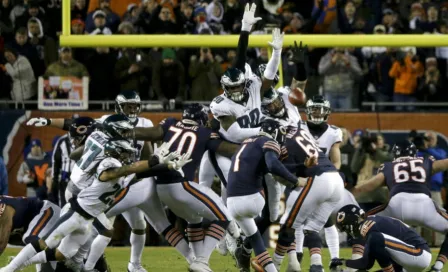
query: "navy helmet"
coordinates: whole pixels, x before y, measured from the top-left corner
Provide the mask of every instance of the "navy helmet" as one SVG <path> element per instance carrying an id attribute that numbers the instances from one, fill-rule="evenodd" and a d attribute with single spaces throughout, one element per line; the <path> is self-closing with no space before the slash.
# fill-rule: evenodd
<path id="1" fill-rule="evenodd" d="M 205 126 L 207 124 L 208 120 L 208 109 L 201 104 L 197 103 L 192 103 L 187 106 L 184 110 L 182 116 L 182 122 L 187 124 L 194 125 L 201 125 Z"/>
<path id="2" fill-rule="evenodd" d="M 349 235 L 355 238 L 360 236 L 360 226 L 361 222 L 365 219 L 365 212 L 356 205 L 351 204 L 343 207 L 338 211 L 336 219 L 336 224 L 340 231 L 346 232 Z"/>
<path id="3" fill-rule="evenodd" d="M 417 149 L 415 145 L 411 142 L 406 140 L 407 141 L 405 141 L 398 143 L 397 143 L 393 146 L 391 151 L 394 156 L 395 159 L 401 157 L 415 157 L 417 153 Z"/>
<path id="4" fill-rule="evenodd" d="M 280 125 L 280 124 L 277 120 L 271 119 L 264 119 L 261 124 L 260 135 L 268 136 L 276 141 L 281 145 L 284 143 L 286 137 L 287 131 L 285 127 Z"/>
<path id="5" fill-rule="evenodd" d="M 266 69 L 266 64 L 260 64 L 255 71 L 255 74 L 261 79 L 263 78 L 264 72 Z M 277 72 L 275 76 L 274 77 L 273 82 L 273 86 L 276 86 L 278 84 L 279 80 L 279 72 L 277 69 Z"/>
<path id="6" fill-rule="evenodd" d="M 125 164 L 129 164 L 135 161 L 135 159 L 137 151 L 129 141 L 125 140 L 110 140 L 105 144 L 104 151 L 105 155 L 109 157 L 112 157 L 118 160 L 122 163 Z"/>
<path id="7" fill-rule="evenodd" d="M 224 92 L 224 95 L 233 101 L 239 103 L 245 102 L 249 95 L 248 91 L 246 87 L 246 80 L 244 72 L 236 68 L 228 68 L 222 76 L 220 81 L 222 88 Z"/>
<path id="8" fill-rule="evenodd" d="M 79 117 L 75 119 L 74 119 L 72 123 L 69 128 L 69 134 L 68 132 L 70 142 L 74 149 L 81 145 L 83 145 L 88 136 L 95 130 L 95 121 L 93 118 L 87 117 Z"/>
<path id="9" fill-rule="evenodd" d="M 136 122 L 137 118 L 141 111 L 141 101 L 140 97 L 136 91 L 121 91 L 117 96 L 115 100 L 115 112 L 118 114 L 122 114 L 128 117 L 131 121 L 132 122 Z"/>
<path id="10" fill-rule="evenodd" d="M 106 118 L 103 123 L 102 126 L 103 131 L 113 139 L 116 140 L 120 139 L 124 139 L 124 133 L 128 132 L 134 128 L 134 126 L 129 118 L 124 115 L 120 114 L 115 114 Z"/>
<path id="11" fill-rule="evenodd" d="M 331 112 L 331 106 L 329 100 L 325 99 L 322 95 L 316 95 L 307 101 L 306 106 L 305 112 L 307 117 L 307 121 L 311 123 L 318 124 L 320 124 L 328 121 L 329 116 Z"/>

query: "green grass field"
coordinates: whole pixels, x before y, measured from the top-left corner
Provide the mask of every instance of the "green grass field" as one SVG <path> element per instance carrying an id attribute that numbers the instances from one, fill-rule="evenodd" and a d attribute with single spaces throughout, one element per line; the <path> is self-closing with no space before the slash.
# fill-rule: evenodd
<path id="1" fill-rule="evenodd" d="M 146 247 L 143 256 L 143 263 L 145 268 L 150 272 L 162 272 L 166 271 L 173 272 L 186 272 L 188 267 L 186 262 L 173 248 L 159 247 Z M 113 272 L 125 272 L 127 268 L 127 264 L 130 254 L 130 248 L 126 247 L 118 247 L 116 248 L 108 248 L 106 252 L 106 258 Z M 212 256 L 210 263 L 211 268 L 216 272 L 237 272 L 238 270 L 234 264 L 234 260 L 229 256 L 221 256 L 215 251 Z M 7 248 L 0 258 L 0 266 L 6 264 L 8 256 L 15 256 L 20 249 L 12 248 Z M 302 271 L 309 271 L 309 259 L 308 254 L 306 251 L 302 267 Z M 351 255 L 351 249 L 345 248 L 341 250 L 341 258 L 349 258 Z M 323 261 L 325 266 L 327 266 L 329 262 L 328 250 L 324 249 Z M 22 271 L 30 272 L 35 271 L 35 268 L 28 268 Z M 286 267 L 286 258 L 281 271 L 285 271 Z M 432 250 L 434 258 L 438 251 L 437 249 Z M 374 268 L 379 269 L 376 265 Z"/>

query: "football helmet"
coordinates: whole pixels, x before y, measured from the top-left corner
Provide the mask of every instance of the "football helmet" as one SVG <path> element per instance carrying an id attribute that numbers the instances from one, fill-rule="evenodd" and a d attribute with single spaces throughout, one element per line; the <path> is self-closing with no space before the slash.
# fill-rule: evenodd
<path id="1" fill-rule="evenodd" d="M 267 91 L 266 91 L 262 100 L 261 107 L 262 112 L 266 115 L 270 116 L 274 118 L 280 118 L 284 117 L 286 113 L 286 109 L 284 101 L 282 97 L 279 92 L 272 87 Z"/>
<path id="2" fill-rule="evenodd" d="M 205 126 L 207 124 L 208 120 L 208 111 L 206 107 L 201 104 L 197 103 L 192 103 L 187 106 L 184 110 L 182 116 L 182 122 L 187 124 L 194 125 L 201 125 Z"/>
<path id="3" fill-rule="evenodd" d="M 88 136 L 95 130 L 95 121 L 93 118 L 87 117 L 80 117 L 75 119 L 74 119 L 72 123 L 69 128 L 69 132 L 68 134 L 70 143 L 74 149 L 81 145 L 83 145 Z"/>
<path id="4" fill-rule="evenodd" d="M 264 72 L 266 68 L 266 64 L 260 64 L 255 71 L 255 74 L 262 79 L 264 74 Z M 276 86 L 278 84 L 279 80 L 279 72 L 278 70 L 273 80 L 273 86 Z"/>
<path id="5" fill-rule="evenodd" d="M 124 137 L 124 133 L 129 131 L 133 129 L 135 127 L 134 126 L 129 118 L 124 115 L 120 114 L 115 114 L 106 118 L 103 123 L 102 126 L 103 131 L 108 135 L 114 140 L 120 140 L 125 139 Z"/>
<path id="6" fill-rule="evenodd" d="M 365 212 L 361 209 L 355 205 L 351 204 L 343 207 L 338 211 L 336 219 L 336 224 L 340 231 L 346 232 L 349 235 L 355 238 L 360 236 L 360 224 L 365 218 Z"/>
<path id="7" fill-rule="evenodd" d="M 281 145 L 284 143 L 286 136 L 287 132 L 285 127 L 281 126 L 279 122 L 273 119 L 264 119 L 261 124 L 261 128 L 259 134 L 260 135 L 266 136 L 271 138 Z"/>
<path id="8" fill-rule="evenodd" d="M 111 140 L 106 143 L 104 148 L 104 152 L 106 156 L 115 158 L 124 164 L 130 164 L 135 161 L 137 151 L 128 140 Z"/>
<path id="9" fill-rule="evenodd" d="M 323 123 L 327 121 L 331 112 L 331 107 L 330 102 L 320 95 L 316 95 L 309 99 L 306 103 L 306 107 L 305 112 L 307 116 L 307 121 L 315 124 L 319 124 Z"/>
<path id="10" fill-rule="evenodd" d="M 398 143 L 397 143 L 393 146 L 391 151 L 394 156 L 395 159 L 401 157 L 415 157 L 417 153 L 417 149 L 415 145 L 411 142 L 406 140 L 407 141 L 405 141 Z"/>
<path id="11" fill-rule="evenodd" d="M 117 96 L 115 100 L 115 112 L 118 114 L 122 114 L 126 116 L 134 123 L 137 119 L 137 118 L 141 111 L 141 101 L 140 97 L 136 91 L 122 91 Z"/>
<path id="12" fill-rule="evenodd" d="M 246 79 L 244 73 L 240 70 L 236 68 L 228 68 L 225 72 L 221 78 L 220 82 L 225 95 L 227 97 L 235 102 L 240 103 L 246 101 L 249 95 L 246 86 Z"/>

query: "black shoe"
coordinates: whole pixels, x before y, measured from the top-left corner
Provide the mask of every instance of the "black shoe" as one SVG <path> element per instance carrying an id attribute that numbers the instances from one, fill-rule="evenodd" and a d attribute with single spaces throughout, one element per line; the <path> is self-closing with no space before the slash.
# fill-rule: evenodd
<path id="1" fill-rule="evenodd" d="M 302 263 L 303 256 L 303 252 L 298 252 L 296 253 L 297 257 L 297 258 L 300 264 Z"/>
<path id="2" fill-rule="evenodd" d="M 238 247 L 235 252 L 235 258 L 237 267 L 240 269 L 240 272 L 250 272 L 250 260 L 251 254 L 246 252 L 246 250 L 244 250 L 242 246 L 240 247 Z"/>
<path id="3" fill-rule="evenodd" d="M 323 272 L 324 270 L 323 271 L 323 266 L 321 265 L 311 265 L 310 268 L 310 270 L 308 271 L 313 272 Z"/>
<path id="4" fill-rule="evenodd" d="M 101 272 L 111 272 L 111 270 L 108 264 L 107 263 L 106 258 L 104 253 L 99 259 L 96 264 L 94 268 Z"/>

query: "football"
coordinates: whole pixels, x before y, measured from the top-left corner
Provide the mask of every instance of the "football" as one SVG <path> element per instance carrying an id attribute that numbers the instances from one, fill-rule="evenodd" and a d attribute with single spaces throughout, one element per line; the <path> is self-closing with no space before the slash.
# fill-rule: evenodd
<path id="1" fill-rule="evenodd" d="M 305 104 L 306 102 L 306 95 L 302 89 L 298 88 L 295 88 L 291 90 L 288 96 L 289 100 L 293 105 L 297 106 L 301 106 Z"/>

